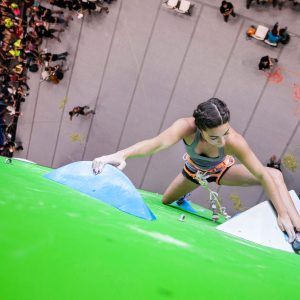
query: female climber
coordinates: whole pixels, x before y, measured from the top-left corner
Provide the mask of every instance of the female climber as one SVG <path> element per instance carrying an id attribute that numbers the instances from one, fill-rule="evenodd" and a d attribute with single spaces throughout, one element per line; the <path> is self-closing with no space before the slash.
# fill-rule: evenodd
<path id="1" fill-rule="evenodd" d="M 277 220 L 279 228 L 287 233 L 289 237 L 289 242 L 293 242 L 296 236 L 295 232 L 300 232 L 300 217 L 296 209 L 285 184 L 282 174 L 279 170 L 263 166 L 242 136 L 230 126 L 230 111 L 224 102 L 216 98 L 212 98 L 207 101 L 199 104 L 195 110 L 192 117 L 178 119 L 171 126 L 156 137 L 139 142 L 125 149 L 110 155 L 94 158 L 92 166 L 95 174 L 101 173 L 105 164 L 112 164 L 121 170 L 125 169 L 127 158 L 148 156 L 168 148 L 182 140 L 186 146 L 185 163 L 182 172 L 173 180 L 164 193 L 162 200 L 163 204 L 170 204 L 197 188 L 203 180 L 210 182 L 215 182 L 220 185 L 233 186 L 246 186 L 261 185 L 277 211 Z M 239 164 L 235 163 L 234 156 L 239 160 Z"/>

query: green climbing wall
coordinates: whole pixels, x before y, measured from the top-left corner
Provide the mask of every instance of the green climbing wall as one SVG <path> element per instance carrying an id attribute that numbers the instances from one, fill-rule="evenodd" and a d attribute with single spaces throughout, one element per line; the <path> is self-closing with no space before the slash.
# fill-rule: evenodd
<path id="1" fill-rule="evenodd" d="M 0 300 L 26 300 L 141 299 L 268 299 L 295 299 L 299 298 L 300 266 L 300 257 L 294 254 L 259 246 L 225 234 L 215 229 L 216 224 L 198 216 L 187 213 L 184 223 L 178 220 L 183 212 L 178 209 L 162 205 L 158 194 L 140 191 L 146 203 L 157 217 L 157 221 L 147 221 L 122 212 L 108 205 L 43 177 L 50 169 L 40 166 L 15 160 L 10 164 L 4 164 L 4 157 L 0 158 Z M 211 212 L 204 211 L 208 216 Z"/>

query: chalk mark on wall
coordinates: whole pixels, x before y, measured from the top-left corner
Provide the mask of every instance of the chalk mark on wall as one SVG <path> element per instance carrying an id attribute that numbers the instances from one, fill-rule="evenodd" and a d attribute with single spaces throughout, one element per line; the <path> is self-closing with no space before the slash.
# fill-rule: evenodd
<path id="1" fill-rule="evenodd" d="M 80 142 L 80 143 L 84 142 L 84 138 L 79 134 L 78 133 L 74 133 L 75 134 L 71 134 L 70 138 L 72 143 L 73 142 Z"/>
<path id="2" fill-rule="evenodd" d="M 268 72 L 264 74 L 267 76 L 267 80 L 270 82 L 277 84 L 279 84 L 283 82 L 284 78 L 280 67 L 277 68 L 273 70 L 275 71 Z"/>
<path id="3" fill-rule="evenodd" d="M 232 193 L 229 195 L 229 199 L 232 201 L 234 209 L 239 212 L 240 211 L 244 210 L 245 208 L 243 206 L 240 196 L 236 193 Z"/>
<path id="4" fill-rule="evenodd" d="M 59 109 L 63 109 L 65 106 L 68 100 L 68 99 L 69 98 L 65 97 L 60 101 L 59 105 Z"/>
<path id="5" fill-rule="evenodd" d="M 289 153 L 288 153 L 283 156 L 282 162 L 286 169 L 290 170 L 290 171 L 294 172 L 299 168 L 299 164 L 296 157 L 293 154 Z"/>
<path id="6" fill-rule="evenodd" d="M 283 71 L 297 77 L 300 77 L 300 73 L 296 71 L 281 67 L 276 67 L 273 71 L 269 72 L 266 72 L 265 75 L 270 83 L 283 85 L 289 88 L 291 87 L 289 84 L 285 84 L 284 82 L 285 78 L 284 79 Z M 298 84 L 294 82 L 292 85 L 292 95 L 294 101 L 296 101 L 295 115 L 299 115 L 300 113 L 300 84 Z"/>
<path id="7" fill-rule="evenodd" d="M 296 112 L 295 112 L 297 116 L 300 112 L 300 85 L 295 83 L 294 82 L 293 89 L 293 93 L 294 99 L 296 102 Z"/>

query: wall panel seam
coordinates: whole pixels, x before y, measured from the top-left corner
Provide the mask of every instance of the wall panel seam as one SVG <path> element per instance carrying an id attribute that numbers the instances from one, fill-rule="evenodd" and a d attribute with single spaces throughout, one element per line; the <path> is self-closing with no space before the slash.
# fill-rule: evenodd
<path id="1" fill-rule="evenodd" d="M 227 59 L 223 69 L 220 76 L 214 92 L 213 95 L 214 98 L 220 86 L 227 68 L 232 56 L 234 50 L 237 44 L 237 42 L 239 38 L 245 21 L 243 20 L 241 23 L 240 27 L 238 31 L 234 41 L 233 43 Z"/>
<path id="2" fill-rule="evenodd" d="M 67 88 L 65 96 L 67 100 L 73 76 L 74 69 L 76 62 L 76 58 L 78 53 L 79 45 L 81 38 L 82 30 L 84 22 L 84 17 L 81 22 L 81 24 L 76 47 L 74 58 L 74 63 L 73 63 Z M 53 165 L 56 154 L 59 138 L 60 136 L 62 123 L 65 110 L 65 104 L 62 109 L 59 125 L 59 128 L 58 133 L 56 137 L 55 145 L 52 157 L 51 163 L 51 167 L 53 167 Z"/>
<path id="3" fill-rule="evenodd" d="M 156 27 L 157 22 L 159 14 L 161 8 L 161 4 L 160 1 L 158 7 L 155 17 L 151 30 L 145 49 L 145 50 L 140 67 L 139 69 L 137 78 L 135 84 L 132 94 L 126 113 L 124 121 L 122 128 L 117 145 L 115 150 L 116 152 L 119 148 L 122 140 L 123 135 L 132 105 L 139 81 L 140 81 L 141 75 L 144 65 L 145 61 L 149 48 L 150 42 L 151 42 L 155 27 Z"/>
<path id="4" fill-rule="evenodd" d="M 101 101 L 100 100 L 99 102 L 102 89 L 105 76 L 108 64 L 111 54 L 112 47 L 114 42 L 115 36 L 117 29 L 121 12 L 122 8 L 122 4 L 123 3 L 121 0 L 118 13 L 114 27 L 113 33 L 112 36 L 110 43 L 108 52 L 103 71 L 100 82 L 99 88 L 97 94 L 96 102 L 94 107 L 95 111 L 98 105 Z M 87 137 L 84 145 L 84 149 L 82 155 L 81 160 L 83 160 L 85 155 L 90 136 L 91 129 L 93 124 L 94 117 L 92 114 L 92 120 L 89 127 Z"/>
<path id="5" fill-rule="evenodd" d="M 203 10 L 203 6 L 200 7 L 199 13 L 188 42 L 184 53 L 183 58 L 179 67 L 179 71 L 178 72 L 171 92 L 164 112 L 162 118 L 157 134 L 161 132 L 166 116 L 168 111 L 175 91 L 177 86 L 178 81 L 182 72 L 183 67 L 186 60 L 187 56 L 189 50 L 200 19 Z M 139 188 L 143 186 L 146 175 L 152 159 L 152 157 L 150 157 L 147 162 L 146 165 Z"/>

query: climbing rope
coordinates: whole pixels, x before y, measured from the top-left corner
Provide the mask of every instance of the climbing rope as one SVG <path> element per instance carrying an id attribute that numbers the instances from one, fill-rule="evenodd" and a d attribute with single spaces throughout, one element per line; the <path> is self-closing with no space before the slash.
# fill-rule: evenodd
<path id="1" fill-rule="evenodd" d="M 208 177 L 206 174 L 199 171 L 197 171 L 195 178 L 198 181 L 200 185 L 201 186 L 209 192 L 209 196 L 210 206 L 213 214 L 212 215 L 212 220 L 215 222 L 219 220 L 219 213 L 225 217 L 227 220 L 231 217 L 227 214 L 225 206 L 221 206 L 220 202 L 218 198 L 218 193 L 210 189 L 209 186 L 207 179 Z"/>

